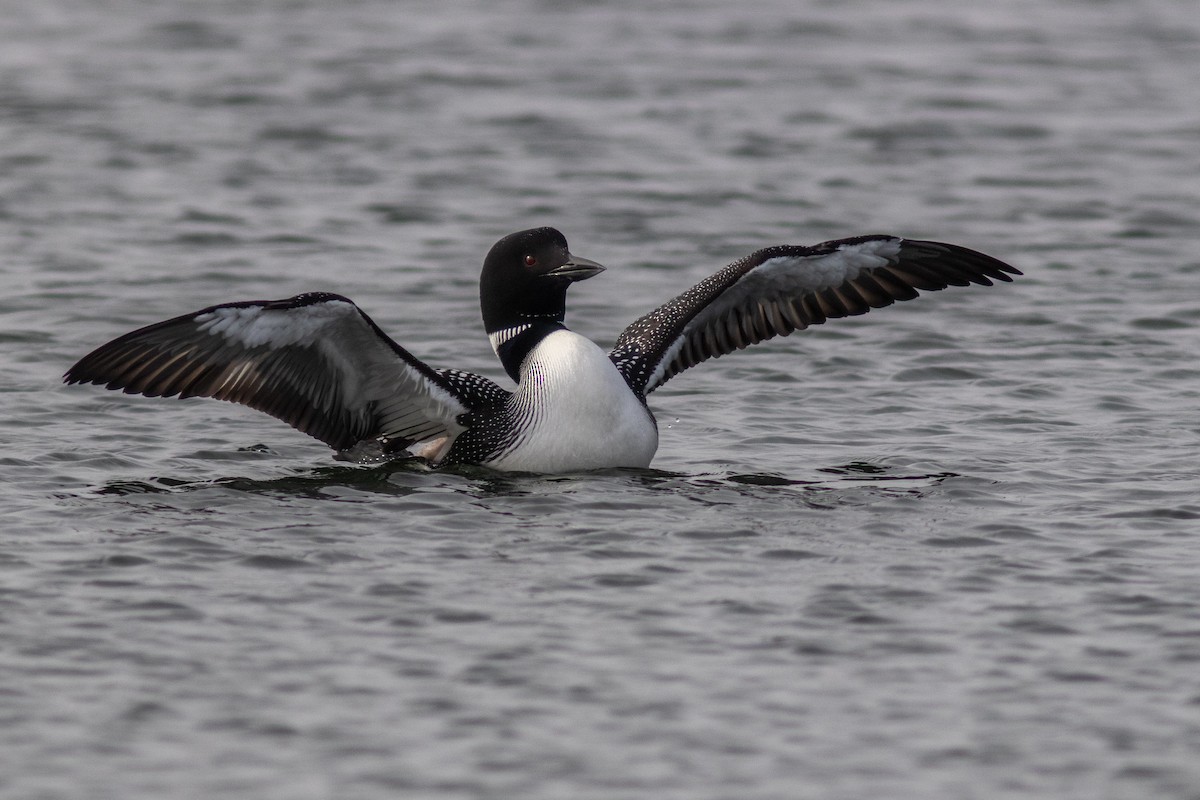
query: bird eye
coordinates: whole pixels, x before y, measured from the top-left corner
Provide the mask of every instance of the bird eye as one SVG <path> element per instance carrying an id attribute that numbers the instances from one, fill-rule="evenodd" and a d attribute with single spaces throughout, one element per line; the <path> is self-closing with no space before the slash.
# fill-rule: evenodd
<path id="1" fill-rule="evenodd" d="M 532 255 L 526 255 L 524 261 L 527 266 L 531 267 L 537 265 L 537 258 Z"/>

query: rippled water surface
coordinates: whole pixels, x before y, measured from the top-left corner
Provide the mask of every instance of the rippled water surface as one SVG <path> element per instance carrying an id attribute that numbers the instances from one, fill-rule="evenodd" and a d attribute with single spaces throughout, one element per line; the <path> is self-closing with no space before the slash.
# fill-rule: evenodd
<path id="1" fill-rule="evenodd" d="M 3 365 L 0 474 L 0 796 L 16 798 L 493 798 L 1200 798 L 1200 368 L 1200 19 L 1186 0 L 958 4 L 877 0 L 631 3 L 163 2 L 0 2 L 0 359 Z M 404 346 L 433 363 L 500 375 L 478 321 L 476 281 L 483 254 L 499 235 L 544 223 L 562 228 L 575 251 L 611 268 L 572 292 L 569 322 L 604 345 L 635 317 L 752 248 L 876 232 L 949 240 L 999 255 L 1027 273 L 1013 285 L 953 290 L 776 341 L 694 369 L 651 397 L 663 438 L 653 470 L 550 477 L 334 464 L 327 449 L 263 415 L 212 401 L 156 401 L 59 383 L 61 372 L 90 348 L 132 328 L 214 303 L 329 289 L 352 297 Z"/>

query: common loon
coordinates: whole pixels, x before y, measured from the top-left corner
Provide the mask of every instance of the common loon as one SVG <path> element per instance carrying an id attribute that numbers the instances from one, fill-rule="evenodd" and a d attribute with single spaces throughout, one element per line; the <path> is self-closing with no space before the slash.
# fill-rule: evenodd
<path id="1" fill-rule="evenodd" d="M 856 236 L 811 246 L 777 246 L 761 249 L 735 262 L 627 326 L 609 353 L 564 326 L 566 291 L 572 283 L 598 275 L 605 267 L 570 253 L 565 236 L 551 227 L 516 232 L 495 243 L 484 261 L 480 284 L 482 318 L 493 349 L 517 388 L 512 392 L 477 374 L 430 367 L 393 341 L 351 300 L 333 293 L 309 293 L 283 300 L 224 303 L 145 327 L 113 340 L 81 359 L 63 376 L 66 383 L 90 383 L 148 396 L 213 397 L 261 410 L 330 445 L 342 459 L 361 461 L 408 452 L 435 464 L 476 464 L 500 470 L 551 473 L 649 465 L 658 447 L 657 427 L 645 397 L 678 373 L 701 362 L 795 330 L 917 297 L 918 291 L 1010 280 L 1021 271 L 992 257 L 956 245 L 881 235 Z"/>

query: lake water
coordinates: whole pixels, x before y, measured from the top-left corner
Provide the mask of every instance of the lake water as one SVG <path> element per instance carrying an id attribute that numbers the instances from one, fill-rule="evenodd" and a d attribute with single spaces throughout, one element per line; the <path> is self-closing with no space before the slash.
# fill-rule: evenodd
<path id="1" fill-rule="evenodd" d="M 7 798 L 318 798 L 729 799 L 1200 798 L 1200 66 L 1200 17 L 1188 0 L 962 3 L 884 0 L 619 2 L 164 2 L 0 2 L 0 403 L 0 796 Z M 62 372 L 89 349 L 135 327 L 218 302 L 327 290 L 351 296 L 396 340 L 431 363 L 501 376 L 479 324 L 476 281 L 484 252 L 504 233 L 550 223 L 610 271 L 572 291 L 568 322 L 606 346 L 630 320 L 756 247 L 878 232 L 958 242 L 1008 260 L 1027 274 L 1012 285 L 952 290 L 780 340 L 694 368 L 651 397 L 663 436 L 653 470 L 546 477 L 335 464 L 326 448 L 266 416 L 215 401 L 158 401 L 59 383 Z"/>

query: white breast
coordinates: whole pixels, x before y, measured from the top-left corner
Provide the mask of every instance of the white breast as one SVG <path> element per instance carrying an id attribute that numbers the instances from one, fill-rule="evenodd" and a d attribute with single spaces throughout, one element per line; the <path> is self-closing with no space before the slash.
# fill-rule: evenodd
<path id="1" fill-rule="evenodd" d="M 523 430 L 513 448 L 488 465 L 498 469 L 550 473 L 617 467 L 647 467 L 657 448 L 657 428 L 648 410 L 635 396 L 604 351 L 588 339 L 565 329 L 548 335 L 530 352 L 522 366 L 518 388 L 510 401 L 523 423 Z"/>

